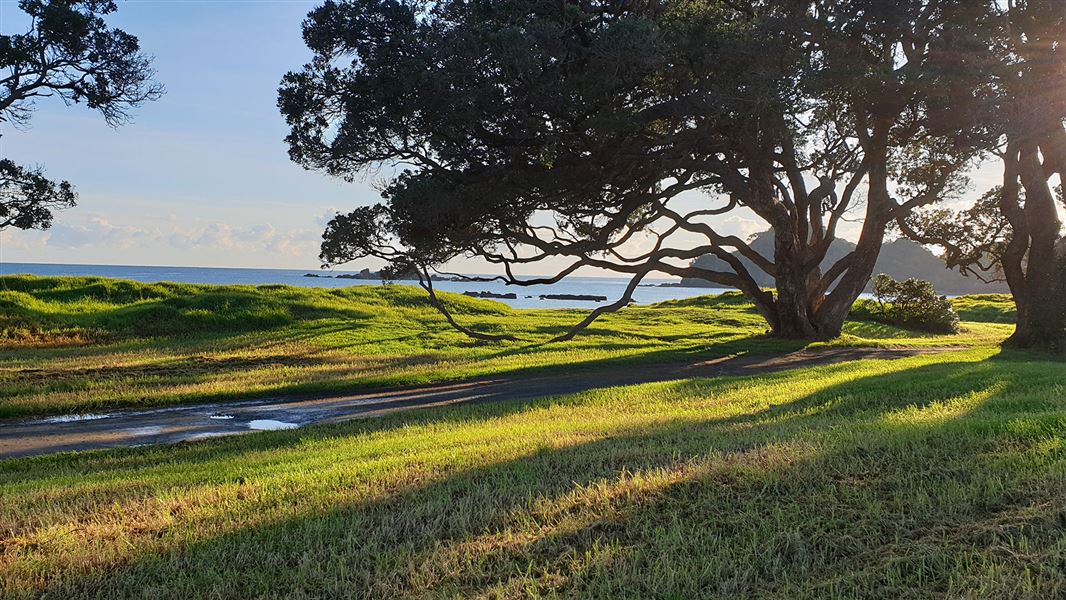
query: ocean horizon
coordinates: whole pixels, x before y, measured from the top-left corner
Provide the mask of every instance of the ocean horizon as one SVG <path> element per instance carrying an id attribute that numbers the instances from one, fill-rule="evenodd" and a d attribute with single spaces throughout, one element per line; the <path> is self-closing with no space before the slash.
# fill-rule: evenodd
<path id="1" fill-rule="evenodd" d="M 263 268 L 76 264 L 2 262 L 0 266 L 0 275 L 24 274 L 54 277 L 104 277 L 150 283 L 165 282 L 218 285 L 287 285 L 298 287 L 342 288 L 357 285 L 383 285 L 378 279 L 336 278 L 336 275 L 359 273 L 355 270 L 275 269 Z M 614 301 L 624 293 L 629 278 L 581 276 L 567 278 L 555 285 L 515 286 L 498 282 L 434 281 L 434 287 L 439 290 L 457 293 L 476 292 L 495 294 L 515 293 L 516 299 L 496 299 L 516 308 L 591 308 Z M 634 301 L 640 305 L 720 293 L 728 290 L 724 288 L 680 287 L 676 278 L 648 278 L 634 294 Z M 602 296 L 608 299 L 602 302 L 579 300 L 553 300 L 540 298 L 541 294 Z M 396 284 L 417 285 L 415 281 L 401 281 Z"/>

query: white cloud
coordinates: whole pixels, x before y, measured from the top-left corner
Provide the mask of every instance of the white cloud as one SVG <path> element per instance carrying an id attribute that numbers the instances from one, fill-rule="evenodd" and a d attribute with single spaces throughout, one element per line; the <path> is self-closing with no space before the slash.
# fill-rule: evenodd
<path id="1" fill-rule="evenodd" d="M 762 232 L 769 228 L 768 224 L 756 218 L 748 218 L 737 215 L 733 215 L 721 220 L 715 227 L 724 235 L 734 235 L 743 240 L 749 239 L 752 235 Z"/>
<path id="2" fill-rule="evenodd" d="M 187 221 L 174 217 L 159 219 L 142 224 L 142 220 L 125 223 L 118 223 L 98 215 L 66 215 L 47 232 L 8 230 L 0 232 L 0 260 L 12 262 L 58 262 L 77 263 L 86 262 L 124 264 L 139 262 L 147 264 L 211 264 L 219 266 L 309 266 L 316 265 L 322 230 L 319 226 L 287 228 L 268 223 L 234 226 L 221 221 Z M 175 256 L 176 260 L 157 261 L 152 257 Z"/>
<path id="3" fill-rule="evenodd" d="M 146 242 L 156 241 L 157 237 L 154 232 L 134 226 L 116 226 L 103 217 L 93 215 L 80 224 L 57 223 L 45 233 L 47 245 L 58 248 L 75 249 L 98 246 L 121 250 L 126 250 Z"/>
<path id="4" fill-rule="evenodd" d="M 269 242 L 277 235 L 277 231 L 272 225 L 266 224 L 262 224 L 243 229 L 239 229 L 232 234 L 236 239 L 244 243 L 252 243 Z"/>
<path id="5" fill-rule="evenodd" d="M 0 230 L 0 260 L 4 260 L 3 252 L 7 251 L 26 252 L 40 251 L 40 249 L 44 247 L 47 240 L 47 234 L 39 231 L 25 231 L 13 229 L 7 229 L 5 230 Z"/>
<path id="6" fill-rule="evenodd" d="M 175 249 L 226 250 L 248 253 L 263 253 L 268 263 L 270 254 L 281 254 L 292 257 L 313 260 L 316 255 L 320 232 L 316 230 L 308 229 L 280 230 L 271 224 L 260 224 L 247 227 L 232 227 L 224 223 L 215 222 L 194 228 L 182 228 L 176 224 L 165 237 L 168 244 Z"/>
<path id="7" fill-rule="evenodd" d="M 268 243 L 268 248 L 277 253 L 295 257 L 304 257 L 308 256 L 317 257 L 321 238 L 321 232 L 308 229 L 301 229 L 274 236 Z"/>

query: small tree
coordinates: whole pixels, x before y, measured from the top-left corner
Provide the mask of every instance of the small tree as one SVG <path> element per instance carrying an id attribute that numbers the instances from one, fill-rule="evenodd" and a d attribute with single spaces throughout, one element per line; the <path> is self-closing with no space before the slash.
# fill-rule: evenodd
<path id="1" fill-rule="evenodd" d="M 0 124 L 26 125 L 32 115 L 35 99 L 56 95 L 67 103 L 81 103 L 101 113 L 107 123 L 114 126 L 127 122 L 130 108 L 161 97 L 163 87 L 154 81 L 149 58 L 141 53 L 137 38 L 119 29 L 108 27 L 103 17 L 117 10 L 112 0 L 19 0 L 18 7 L 30 17 L 29 29 L 24 34 L 0 35 Z M 23 229 L 50 227 L 54 210 L 74 206 L 75 195 L 69 183 L 48 181 L 40 169 L 17 166 L 8 159 L 0 162 L 0 229 L 11 226 Z"/>
<path id="2" fill-rule="evenodd" d="M 837 336 L 852 304 L 869 282 L 888 224 L 915 209 L 953 195 L 964 185 L 963 172 L 988 141 L 960 115 L 985 82 L 956 58 L 960 47 L 979 55 L 988 46 L 974 42 L 982 1 L 854 0 L 848 2 L 669 0 L 631 2 L 506 0 L 492 2 L 354 0 L 326 3 L 309 15 L 303 35 L 316 56 L 302 71 L 285 76 L 278 103 L 290 126 L 290 156 L 301 165 L 350 180 L 382 164 L 406 168 L 383 187 L 384 203 L 337 217 L 326 230 L 321 259 L 332 265 L 371 255 L 390 261 L 396 271 L 429 271 L 457 256 L 477 256 L 502 267 L 500 279 L 515 286 L 555 282 L 586 266 L 630 276 L 630 283 L 619 301 L 594 311 L 581 327 L 603 312 L 624 307 L 643 278 L 654 272 L 702 279 L 744 291 L 779 337 L 815 339 Z M 713 218 L 739 210 L 764 221 L 774 232 L 773 256 L 762 255 L 741 239 L 721 233 Z M 855 250 L 823 271 L 820 266 L 848 213 L 860 213 L 864 224 Z M 520 278 L 511 269 L 553 259 L 568 265 L 547 278 Z M 736 254 L 775 279 L 776 291 L 764 291 Z M 689 263 L 705 253 L 719 257 L 729 268 L 714 272 Z M 702 207 L 682 209 L 687 192 L 705 192 Z M 628 244 L 644 235 L 650 240 L 643 250 L 633 251 Z"/>

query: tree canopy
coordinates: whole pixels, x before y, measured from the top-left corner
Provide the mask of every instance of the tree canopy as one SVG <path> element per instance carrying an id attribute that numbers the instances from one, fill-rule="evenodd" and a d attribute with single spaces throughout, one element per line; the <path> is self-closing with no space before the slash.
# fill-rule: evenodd
<path id="1" fill-rule="evenodd" d="M 1066 348 L 1066 248 L 1059 211 L 1065 207 L 1062 190 L 1066 169 L 1066 3 L 1055 0 L 1014 0 L 995 9 L 994 51 L 981 68 L 991 83 L 991 93 L 979 98 L 982 108 L 968 117 L 982 120 L 997 137 L 995 152 L 1003 164 L 1003 182 L 962 211 L 939 209 L 922 211 L 899 220 L 902 231 L 915 240 L 944 247 L 948 264 L 983 278 L 1001 278 L 1008 283 L 1018 308 L 1018 328 L 1011 341 L 1016 345 Z"/>
<path id="2" fill-rule="evenodd" d="M 155 81 L 150 59 L 142 53 L 136 37 L 120 29 L 108 27 L 104 17 L 117 9 L 112 0 L 19 0 L 18 7 L 29 17 L 30 25 L 25 33 L 0 35 L 0 124 L 8 123 L 18 127 L 29 123 L 37 98 L 56 96 L 68 104 L 82 104 L 100 113 L 108 124 L 113 126 L 129 121 L 131 108 L 161 96 L 164 88 Z M 0 228 L 12 226 L 24 229 L 50 227 L 54 210 L 74 206 L 75 196 L 70 183 L 49 181 L 39 168 L 21 167 L 6 159 L 0 161 Z"/>
<path id="3" fill-rule="evenodd" d="M 333 265 L 369 255 L 389 260 L 394 271 L 430 270 L 457 256 L 476 256 L 503 267 L 502 280 L 518 286 L 557 281 L 583 267 L 597 267 L 632 277 L 627 293 L 604 311 L 624 306 L 641 280 L 653 272 L 703 279 L 742 290 L 751 297 L 778 336 L 820 338 L 837 336 L 852 303 L 867 285 L 888 225 L 917 208 L 957 195 L 966 186 L 965 172 L 996 137 L 974 113 L 990 84 L 978 69 L 990 48 L 985 31 L 993 3 L 970 0 L 733 1 L 695 0 L 515 0 L 487 1 L 352 0 L 326 3 L 309 15 L 303 33 L 314 60 L 283 79 L 278 103 L 292 130 L 287 139 L 293 161 L 349 180 L 384 165 L 398 172 L 382 186 L 383 203 L 337 216 L 325 231 L 321 259 Z M 755 215 L 774 231 L 774 254 L 762 255 L 743 240 L 720 232 L 713 217 L 743 210 Z M 848 215 L 864 221 L 856 248 L 824 271 L 820 265 Z M 565 258 L 569 265 L 548 277 L 518 278 L 512 267 Z M 719 257 L 729 268 L 712 272 L 690 264 L 705 253 Z M 764 291 L 739 257 L 776 280 L 776 290 Z M 702 192 L 701 206 L 691 209 L 691 192 Z"/>
<path id="4" fill-rule="evenodd" d="M 27 169 L 7 159 L 0 159 L 0 229 L 11 227 L 22 229 L 46 229 L 50 227 L 53 219 L 53 211 L 74 207 L 77 197 L 70 183 L 65 181 L 57 183 L 45 177 L 39 169 Z"/>

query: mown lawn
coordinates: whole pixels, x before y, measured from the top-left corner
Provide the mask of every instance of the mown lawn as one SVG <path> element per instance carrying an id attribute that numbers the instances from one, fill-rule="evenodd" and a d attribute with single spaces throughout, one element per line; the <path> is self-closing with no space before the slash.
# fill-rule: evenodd
<path id="1" fill-rule="evenodd" d="M 236 598 L 578 597 L 583 598 L 1059 598 L 1066 594 L 1066 363 L 985 347 L 891 361 L 864 361 L 753 377 L 698 380 L 603 390 L 567 397 L 406 413 L 368 421 L 199 442 L 172 447 L 140 448 L 0 462 L 0 588 L 7 597 Z"/>
<path id="2" fill-rule="evenodd" d="M 0 276 L 0 418 L 211 401 L 268 395 L 337 392 L 372 386 L 415 384 L 504 373 L 516 374 L 555 368 L 589 368 L 611 364 L 692 360 L 732 354 L 783 352 L 801 345 L 768 339 L 764 320 L 737 293 L 630 308 L 602 319 L 572 343 L 547 345 L 541 343 L 579 320 L 584 313 L 576 310 L 513 310 L 500 303 L 444 294 L 446 301 L 464 324 L 486 331 L 517 333 L 524 340 L 516 343 L 479 344 L 453 331 L 427 302 L 423 291 L 405 286 L 359 286 L 335 290 L 266 286 L 202 286 L 178 284 L 146 284 L 97 278 L 51 278 Z M 960 301 L 976 307 L 959 336 L 923 335 L 873 323 L 849 323 L 837 345 L 922 346 L 994 345 L 1011 333 L 1009 299 L 985 297 Z"/>

